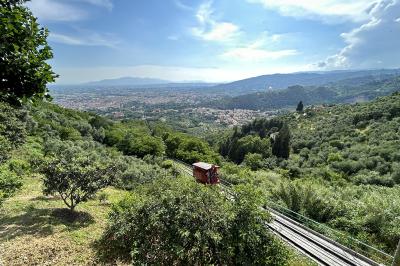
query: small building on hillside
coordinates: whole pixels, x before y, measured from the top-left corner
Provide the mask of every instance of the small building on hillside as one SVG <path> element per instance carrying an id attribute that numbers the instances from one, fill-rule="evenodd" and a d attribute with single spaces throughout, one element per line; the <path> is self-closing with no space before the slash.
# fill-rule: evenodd
<path id="1" fill-rule="evenodd" d="M 193 169 L 193 175 L 196 179 L 199 182 L 205 184 L 217 184 L 221 181 L 219 179 L 218 172 L 219 166 L 203 162 L 198 162 L 193 164 L 192 163 Z"/>

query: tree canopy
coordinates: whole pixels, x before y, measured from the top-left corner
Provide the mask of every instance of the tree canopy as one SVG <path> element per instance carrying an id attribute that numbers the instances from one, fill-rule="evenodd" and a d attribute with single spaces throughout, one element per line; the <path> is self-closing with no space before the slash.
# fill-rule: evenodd
<path id="1" fill-rule="evenodd" d="M 284 265 L 287 260 L 287 252 L 284 246 L 270 233 L 263 223 L 270 218 L 264 211 L 260 210 L 260 195 L 249 186 L 241 186 L 237 188 L 233 202 L 225 197 L 217 187 L 200 186 L 191 180 L 183 178 L 173 179 L 165 178 L 140 188 L 113 208 L 110 218 L 110 223 L 103 236 L 104 254 L 130 260 L 135 264 L 178 265 Z"/>
<path id="2" fill-rule="evenodd" d="M 110 185 L 118 172 L 118 168 L 114 161 L 107 152 L 101 149 L 96 149 L 97 144 L 89 142 L 67 142 L 55 141 L 47 144 L 46 151 L 48 158 L 43 164 L 41 171 L 45 175 L 44 182 L 44 194 L 49 195 L 58 193 L 66 205 L 73 211 L 78 204 L 86 201 L 93 197 L 98 190 Z"/>
<path id="3" fill-rule="evenodd" d="M 303 112 L 304 106 L 302 101 L 300 101 L 297 106 L 296 109 L 297 112 Z"/>
<path id="4" fill-rule="evenodd" d="M 49 98 L 48 91 L 46 86 L 48 82 L 53 82 L 57 76 L 52 71 L 51 67 L 46 61 L 53 57 L 52 51 L 49 45 L 47 44 L 48 30 L 42 27 L 38 24 L 37 20 L 27 8 L 22 5 L 27 1 L 19 0 L 0 0 L 0 98 L 14 104 L 18 104 L 22 101 L 29 98 Z"/>

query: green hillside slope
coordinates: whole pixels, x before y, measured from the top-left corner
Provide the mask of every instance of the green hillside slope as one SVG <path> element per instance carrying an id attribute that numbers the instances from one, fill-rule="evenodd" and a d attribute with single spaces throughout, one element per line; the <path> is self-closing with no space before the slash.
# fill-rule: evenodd
<path id="1" fill-rule="evenodd" d="M 317 87 L 292 86 L 282 90 L 271 90 L 249 94 L 247 94 L 225 99 L 221 101 L 211 103 L 210 105 L 217 108 L 228 109 L 270 110 L 284 108 L 292 108 L 296 106 L 299 101 L 303 101 L 306 105 L 330 103 L 348 103 L 368 101 L 380 96 L 384 96 L 399 90 L 400 88 L 400 76 L 387 76 L 383 79 L 375 79 L 372 77 L 368 77 L 349 79 Z"/>

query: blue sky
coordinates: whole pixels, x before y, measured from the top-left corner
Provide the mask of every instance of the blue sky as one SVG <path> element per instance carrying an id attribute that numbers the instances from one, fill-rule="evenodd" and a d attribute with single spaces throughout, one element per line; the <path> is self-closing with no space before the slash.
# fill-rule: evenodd
<path id="1" fill-rule="evenodd" d="M 394 68 L 400 66 L 400 0 L 323 0 L 317 1 L 309 0 L 144 0 L 32 0 L 28 5 L 41 23 L 50 29 L 49 43 L 53 47 L 55 58 L 50 62 L 60 77 L 57 81 L 60 85 L 127 76 L 158 78 L 176 81 L 200 80 L 212 82 L 230 81 L 263 74 L 316 70 L 380 68 Z"/>

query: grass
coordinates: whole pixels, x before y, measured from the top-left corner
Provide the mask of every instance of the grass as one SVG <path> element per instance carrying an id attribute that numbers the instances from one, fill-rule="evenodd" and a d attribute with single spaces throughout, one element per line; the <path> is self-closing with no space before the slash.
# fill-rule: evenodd
<path id="1" fill-rule="evenodd" d="M 45 197 L 42 193 L 42 182 L 40 177 L 26 177 L 22 188 L 17 195 L 7 200 L 0 212 L 0 265 L 91 265 L 99 263 L 96 259 L 95 241 L 99 239 L 107 223 L 107 215 L 111 205 L 95 199 L 79 204 L 76 209 L 77 213 L 72 216 L 59 197 Z M 106 194 L 109 203 L 118 202 L 127 192 L 113 188 L 105 188 L 102 193 Z"/>

